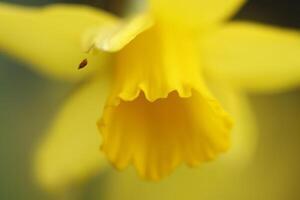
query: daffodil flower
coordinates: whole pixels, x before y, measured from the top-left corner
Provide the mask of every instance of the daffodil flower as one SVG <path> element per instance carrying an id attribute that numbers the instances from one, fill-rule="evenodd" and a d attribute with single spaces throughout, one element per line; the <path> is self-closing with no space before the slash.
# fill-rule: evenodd
<path id="1" fill-rule="evenodd" d="M 232 108 L 237 123 L 242 110 L 238 106 L 243 104 L 236 98 L 243 95 L 238 91 L 248 91 L 271 92 L 297 85 L 300 80 L 300 37 L 299 32 L 245 22 L 231 22 L 227 21 L 245 1 L 239 0 L 192 0 L 188 1 L 178 0 L 149 0 L 147 8 L 138 14 L 127 19 L 121 19 L 103 11 L 80 5 L 57 5 L 40 8 L 26 7 L 4 4 L 0 4 L 0 49 L 7 53 L 31 64 L 32 68 L 50 76 L 72 81 L 84 81 L 67 101 L 39 149 L 37 159 L 38 173 L 41 181 L 50 187 L 62 187 L 96 173 L 104 163 L 97 148 L 100 143 L 98 132 L 102 135 L 101 148 L 105 156 L 119 169 L 123 169 L 130 164 L 134 165 L 141 177 L 153 180 L 158 180 L 167 175 L 182 162 L 192 167 L 212 159 L 229 148 L 231 135 L 232 120 L 219 103 L 223 98 L 225 107 Z M 77 70 L 78 63 L 82 69 Z"/>

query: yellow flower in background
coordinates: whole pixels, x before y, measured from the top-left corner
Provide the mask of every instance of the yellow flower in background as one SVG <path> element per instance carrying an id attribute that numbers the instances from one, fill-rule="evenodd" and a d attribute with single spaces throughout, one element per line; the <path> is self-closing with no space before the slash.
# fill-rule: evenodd
<path id="1" fill-rule="evenodd" d="M 132 163 L 143 178 L 157 180 L 167 175 L 182 162 L 194 167 L 204 161 L 214 159 L 218 154 L 227 150 L 230 144 L 231 121 L 220 105 L 220 100 L 234 117 L 238 127 L 244 127 L 246 131 L 253 130 L 250 111 L 244 111 L 247 103 L 241 100 L 245 91 L 273 92 L 300 84 L 300 36 L 298 32 L 254 24 L 250 22 L 229 22 L 225 21 L 243 4 L 242 0 L 214 0 L 210 1 L 192 0 L 187 2 L 182 0 L 169 1 L 149 0 L 149 6 L 144 12 L 125 20 L 116 17 L 102 11 L 87 7 L 72 5 L 58 5 L 41 8 L 34 8 L 0 4 L 0 49 L 31 64 L 34 69 L 51 76 L 71 81 L 83 81 L 77 90 L 70 96 L 38 150 L 37 161 L 38 177 L 49 188 L 59 188 L 72 184 L 96 173 L 104 164 L 98 149 L 100 142 L 98 131 L 102 134 L 102 149 L 107 158 L 118 168 L 122 169 Z M 75 69 L 87 56 L 88 66 L 80 70 Z M 240 128 L 235 132 L 244 130 Z"/>

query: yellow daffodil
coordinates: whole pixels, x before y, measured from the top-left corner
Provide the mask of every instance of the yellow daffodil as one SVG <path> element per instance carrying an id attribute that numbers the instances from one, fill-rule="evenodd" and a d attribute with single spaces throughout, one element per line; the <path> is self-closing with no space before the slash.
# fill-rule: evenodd
<path id="1" fill-rule="evenodd" d="M 38 8 L 16 6 L 5 4 L 0 4 L 0 49 L 31 64 L 34 69 L 51 76 L 73 81 L 85 80 L 82 84 L 67 101 L 63 109 L 58 115 L 50 132 L 40 146 L 37 158 L 38 173 L 41 181 L 50 187 L 61 187 L 96 173 L 104 162 L 97 148 L 100 142 L 97 132 L 101 133 L 102 144 L 101 148 L 107 158 L 120 170 L 132 163 L 143 178 L 157 180 L 167 175 L 182 162 L 192 166 L 213 159 L 219 154 L 227 150 L 230 145 L 232 122 L 218 101 L 224 99 L 224 107 L 233 108 L 237 122 L 242 111 L 235 107 L 242 105 L 237 97 L 242 96 L 241 89 L 246 90 L 265 92 L 275 91 L 296 85 L 300 80 L 300 36 L 298 32 L 245 22 L 230 22 L 226 21 L 242 4 L 243 0 L 213 0 L 209 1 L 199 0 L 184 1 L 180 0 L 149 0 L 147 9 L 128 19 L 122 19 L 89 7 L 73 5 L 57 5 Z M 81 70 L 76 69 L 79 63 Z"/>

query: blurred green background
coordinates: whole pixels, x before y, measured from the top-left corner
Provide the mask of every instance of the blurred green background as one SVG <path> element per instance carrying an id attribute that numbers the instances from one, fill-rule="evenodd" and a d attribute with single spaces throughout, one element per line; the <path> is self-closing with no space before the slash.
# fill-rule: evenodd
<path id="1" fill-rule="evenodd" d="M 106 194 L 110 192 L 109 178 L 118 172 L 110 170 L 106 173 L 94 178 L 80 188 L 76 188 L 75 196 L 60 197 L 47 194 L 36 185 L 32 177 L 32 152 L 38 140 L 49 125 L 57 109 L 74 86 L 66 83 L 50 80 L 40 76 L 29 70 L 20 63 L 13 59 L 0 54 L 0 176 L 0 199 L 7 200 L 64 199 L 105 199 Z M 278 200 L 284 199 L 295 200 L 300 199 L 299 184 L 300 172 L 300 144 L 300 89 L 295 89 L 284 93 L 264 95 L 249 95 L 258 122 L 259 132 L 258 144 L 254 160 L 242 173 L 237 173 L 233 170 L 218 174 L 213 177 L 210 188 L 199 186 L 199 190 L 203 195 L 204 199 L 271 199 Z M 284 1 L 250 0 L 235 18 L 253 20 L 266 23 L 294 28 L 300 28 L 300 1 Z M 6 1 L 31 5 L 43 5 L 56 2 L 75 3 L 81 3 L 96 6 L 120 14 L 124 1 L 100 0 L 8 0 Z M 171 192 L 171 190 L 161 188 L 160 193 Z M 134 193 L 134 186 L 130 192 Z M 210 191 L 212 194 L 204 194 Z M 137 199 L 147 199 L 141 197 Z"/>

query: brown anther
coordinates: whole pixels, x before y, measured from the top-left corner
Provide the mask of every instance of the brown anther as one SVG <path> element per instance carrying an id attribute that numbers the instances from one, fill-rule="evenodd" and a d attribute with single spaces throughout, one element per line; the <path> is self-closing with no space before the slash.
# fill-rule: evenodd
<path id="1" fill-rule="evenodd" d="M 81 69 L 87 66 L 88 65 L 88 61 L 89 60 L 85 59 L 79 64 L 78 69 Z"/>

